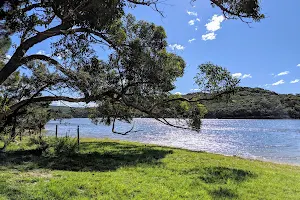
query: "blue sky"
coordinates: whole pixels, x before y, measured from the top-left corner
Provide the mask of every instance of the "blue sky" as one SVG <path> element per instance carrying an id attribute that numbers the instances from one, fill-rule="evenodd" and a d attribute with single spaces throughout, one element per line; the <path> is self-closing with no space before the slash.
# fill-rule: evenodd
<path id="1" fill-rule="evenodd" d="M 300 81 L 296 82 L 300 77 L 300 57 L 299 46 L 300 48 L 300 28 L 299 23 L 300 17 L 296 14 L 300 5 L 300 1 L 293 0 L 288 2 L 262 0 L 262 12 L 268 17 L 259 23 L 253 23 L 249 26 L 239 20 L 222 20 L 221 11 L 217 8 L 212 8 L 208 0 L 198 0 L 192 5 L 186 0 L 168 0 L 165 5 L 161 5 L 160 8 L 164 13 L 164 18 L 151 9 L 144 7 L 139 7 L 134 10 L 130 10 L 137 18 L 153 22 L 164 27 L 168 36 L 168 42 L 172 45 L 177 44 L 175 51 L 186 60 L 187 66 L 184 77 L 179 79 L 176 84 L 177 87 L 176 92 L 187 93 L 198 87 L 194 83 L 193 78 L 197 72 L 198 65 L 209 61 L 227 68 L 229 71 L 237 76 L 244 77 L 241 82 L 241 86 L 257 87 L 261 87 L 275 91 L 279 93 L 300 93 Z M 215 39 L 209 36 L 215 35 Z M 194 23 L 189 21 L 194 19 Z M 218 16 L 213 18 L 214 14 Z M 189 43 L 193 38 L 195 40 Z"/>
<path id="2" fill-rule="evenodd" d="M 300 59 L 299 55 L 300 39 L 300 30 L 298 12 L 300 5 L 300 1 L 294 0 L 284 4 L 283 1 L 272 1 L 262 0 L 262 12 L 268 17 L 259 23 L 251 23 L 251 28 L 246 24 L 239 20 L 225 20 L 222 16 L 221 11 L 217 8 L 212 8 L 209 0 L 199 0 L 191 5 L 189 0 L 168 0 L 159 5 L 159 9 L 163 11 L 165 17 L 148 7 L 140 6 L 134 9 L 129 9 L 126 11 L 135 15 L 137 19 L 149 21 L 164 27 L 168 36 L 169 50 L 175 52 L 184 58 L 187 64 L 185 75 L 177 80 L 176 84 L 177 88 L 174 92 L 186 93 L 193 92 L 197 87 L 194 83 L 193 78 L 197 72 L 197 66 L 208 61 L 227 68 L 233 74 L 242 79 L 241 86 L 257 87 L 261 87 L 281 93 L 300 93 Z M 36 53 L 51 54 L 49 40 L 41 44 L 34 46 L 27 54 Z M 13 42 L 17 42 L 16 37 L 13 37 Z M 11 55 L 14 51 L 12 48 L 9 53 Z M 103 55 L 99 49 L 99 55 Z"/>

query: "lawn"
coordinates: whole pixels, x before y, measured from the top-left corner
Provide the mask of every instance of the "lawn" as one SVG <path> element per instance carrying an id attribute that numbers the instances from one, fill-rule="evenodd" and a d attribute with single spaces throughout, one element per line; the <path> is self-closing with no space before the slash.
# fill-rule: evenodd
<path id="1" fill-rule="evenodd" d="M 83 139 L 79 153 L 72 155 L 63 155 L 54 157 L 41 155 L 36 152 L 34 148 L 22 143 L 10 146 L 5 154 L 0 154 L 0 199 L 56 199 L 167 199 L 246 199 L 271 199 L 300 199 L 300 167 L 256 161 L 201 152 L 194 152 L 185 150 L 104 139 Z"/>

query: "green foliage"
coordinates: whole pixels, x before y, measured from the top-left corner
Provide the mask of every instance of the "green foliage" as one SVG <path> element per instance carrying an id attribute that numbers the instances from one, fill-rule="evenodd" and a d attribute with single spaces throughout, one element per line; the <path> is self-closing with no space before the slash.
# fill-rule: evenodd
<path id="1" fill-rule="evenodd" d="M 239 79 L 233 77 L 227 69 L 217 65 L 215 65 L 209 62 L 209 63 L 202 64 L 198 67 L 199 71 L 195 77 L 195 82 L 199 87 L 203 93 L 213 94 L 215 95 L 219 93 L 225 93 L 226 91 L 233 92 L 235 88 L 236 88 L 240 81 Z"/>
<path id="2" fill-rule="evenodd" d="M 78 150 L 78 147 L 76 139 L 68 137 L 63 137 L 61 138 L 53 139 L 48 141 L 48 147 L 45 151 L 45 154 L 48 156 L 60 156 L 64 155 L 69 156 L 76 154 Z"/>
<path id="3" fill-rule="evenodd" d="M 4 66 L 7 61 L 6 55 L 11 45 L 11 41 L 9 37 L 4 37 L 0 35 L 0 70 L 1 70 L 3 66 Z"/>
<path id="4" fill-rule="evenodd" d="M 202 118 L 206 117 L 205 116 L 208 112 L 208 111 L 205 105 L 201 104 L 197 104 L 197 107 L 199 111 L 201 119 Z"/>
<path id="5" fill-rule="evenodd" d="M 56 138 L 46 137 L 35 136 L 25 137 L 29 138 L 28 145 L 31 146 L 35 146 L 37 151 L 43 156 L 48 157 L 69 156 L 75 155 L 78 151 L 78 149 L 77 140 L 73 138 L 67 137 Z"/>
<path id="6" fill-rule="evenodd" d="M 31 135 L 32 136 L 26 138 L 29 138 L 28 145 L 31 146 L 36 146 L 38 150 L 45 151 L 49 146 L 49 141 L 45 138 L 44 137 Z"/>
<path id="7" fill-rule="evenodd" d="M 44 64 L 35 62 L 29 66 L 32 70 L 32 75 L 30 76 L 22 74 L 18 71 L 13 73 L 0 87 L 0 140 L 4 140 L 5 144 L 3 148 L 10 142 L 13 141 L 17 134 L 17 132 L 25 132 L 25 130 L 35 130 L 33 131 L 41 130 L 44 126 L 50 119 L 50 115 L 47 108 L 50 103 L 40 103 L 30 104 L 30 101 L 33 97 L 41 95 L 40 87 L 45 87 L 44 85 L 52 81 L 56 74 L 50 74 L 49 70 Z M 6 38 L 1 38 L 0 43 L 3 43 L 0 54 L 4 58 L 7 51 L 10 46 L 10 41 Z"/>
<path id="8" fill-rule="evenodd" d="M 27 107 L 26 109 L 26 113 L 27 114 L 20 116 L 19 122 L 20 120 L 21 125 L 24 129 L 29 128 L 34 129 L 38 129 L 36 130 L 42 129 L 51 118 L 51 116 L 48 108 L 49 104 L 50 103 L 46 103 L 42 104 L 32 104 L 32 105 Z"/>
<path id="9" fill-rule="evenodd" d="M 180 102 L 180 106 L 184 111 L 188 111 L 190 108 L 190 107 L 189 103 L 184 101 L 185 102 Z"/>
<path id="10" fill-rule="evenodd" d="M 42 1 L 23 0 L 17 1 L 4 0 L 0 8 L 0 17 L 5 19 L 5 28 L 14 33 L 22 33 L 26 32 L 29 36 L 35 32 L 32 29 L 36 26 L 49 26 L 53 15 L 61 20 L 65 20 L 65 23 L 75 26 L 84 26 L 93 29 L 99 29 L 106 30 L 113 21 L 121 17 L 124 13 L 123 9 L 124 3 L 123 1 L 109 0 L 104 0 L 100 1 L 96 0 L 90 0 L 85 2 L 80 0 L 68 0 L 64 1 L 60 0 Z M 41 10 L 40 13 L 33 12 L 29 13 L 31 6 L 34 8 L 43 8 L 46 10 Z M 29 12 L 22 12 L 21 8 Z"/>
<path id="11" fill-rule="evenodd" d="M 205 117 L 208 118 L 245 118 L 268 119 L 274 119 L 287 118 L 300 119 L 300 95 L 284 94 L 278 94 L 271 91 L 258 88 L 239 87 L 230 97 L 227 101 L 205 101 L 201 102 L 207 107 L 208 112 Z M 188 94 L 185 96 L 189 98 L 193 96 L 205 95 L 203 94 Z"/>
<path id="12" fill-rule="evenodd" d="M 74 155 L 62 155 L 57 157 L 39 156 L 32 150 L 9 150 L 6 157 L 0 157 L 0 199 L 133 199 L 201 199 L 205 200 L 226 199 L 245 199 L 249 200 L 268 199 L 281 199 L 298 200 L 300 193 L 300 170 L 299 166 L 293 166 L 243 159 L 236 157 L 218 155 L 202 152 L 194 152 L 185 150 L 127 142 L 123 142 L 105 139 L 101 140 L 91 139 L 83 139 L 80 151 Z"/>
<path id="13" fill-rule="evenodd" d="M 260 21 L 260 20 L 265 18 L 264 14 L 261 13 L 260 1 L 258 0 L 211 0 L 211 3 L 213 7 L 218 6 L 216 7 L 220 7 L 223 12 L 226 18 L 233 19 L 235 19 L 239 18 L 243 20 L 245 18 L 249 18 L 253 20 L 254 21 Z M 196 0 L 192 0 L 192 2 L 198 1 Z"/>

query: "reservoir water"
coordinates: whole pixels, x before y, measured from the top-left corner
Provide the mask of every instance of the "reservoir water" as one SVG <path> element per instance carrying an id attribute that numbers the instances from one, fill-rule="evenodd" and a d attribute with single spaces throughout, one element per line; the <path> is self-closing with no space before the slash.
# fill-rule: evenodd
<path id="1" fill-rule="evenodd" d="M 103 125 L 96 125 L 86 118 L 76 118 L 59 121 L 51 121 L 45 126 L 48 134 L 53 135 L 55 132 L 55 127 L 58 123 L 58 130 L 59 136 L 76 136 L 77 125 L 80 126 L 80 137 L 108 138 L 169 146 L 174 147 L 178 147 L 191 150 L 204 151 L 228 155 L 234 155 L 247 158 L 284 163 L 295 164 L 300 165 L 300 120 L 254 120 L 230 119 L 226 120 L 216 119 L 207 119 L 203 120 L 203 125 L 200 132 L 179 129 L 164 125 L 153 119 L 146 118 L 133 120 L 134 127 L 134 131 L 125 136 L 112 133 L 111 127 Z M 130 129 L 131 125 L 118 122 L 117 131 L 126 131 Z"/>

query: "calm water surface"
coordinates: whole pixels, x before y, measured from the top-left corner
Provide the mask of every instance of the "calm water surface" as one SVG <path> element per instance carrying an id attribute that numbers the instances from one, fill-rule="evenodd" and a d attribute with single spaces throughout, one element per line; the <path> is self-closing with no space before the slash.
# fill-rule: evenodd
<path id="1" fill-rule="evenodd" d="M 76 136 L 76 131 L 78 124 L 80 127 L 80 133 L 81 137 L 109 138 L 148 143 L 169 146 L 178 147 L 193 150 L 198 150 L 227 155 L 235 155 L 243 157 L 285 163 L 295 164 L 300 165 L 300 120 L 231 120 L 209 119 L 203 120 L 203 124 L 201 132 L 197 132 L 178 129 L 164 125 L 152 119 L 134 119 L 135 129 L 138 132 L 132 132 L 125 136 L 115 134 L 111 133 L 111 127 L 100 125 L 94 125 L 89 119 L 83 118 L 77 119 L 68 119 L 61 121 L 50 121 L 46 126 L 47 133 L 53 135 L 55 132 L 55 125 L 58 124 L 58 131 L 60 136 L 64 136 L 67 134 L 70 136 Z M 126 131 L 132 127 L 127 124 L 119 123 L 118 131 Z"/>

